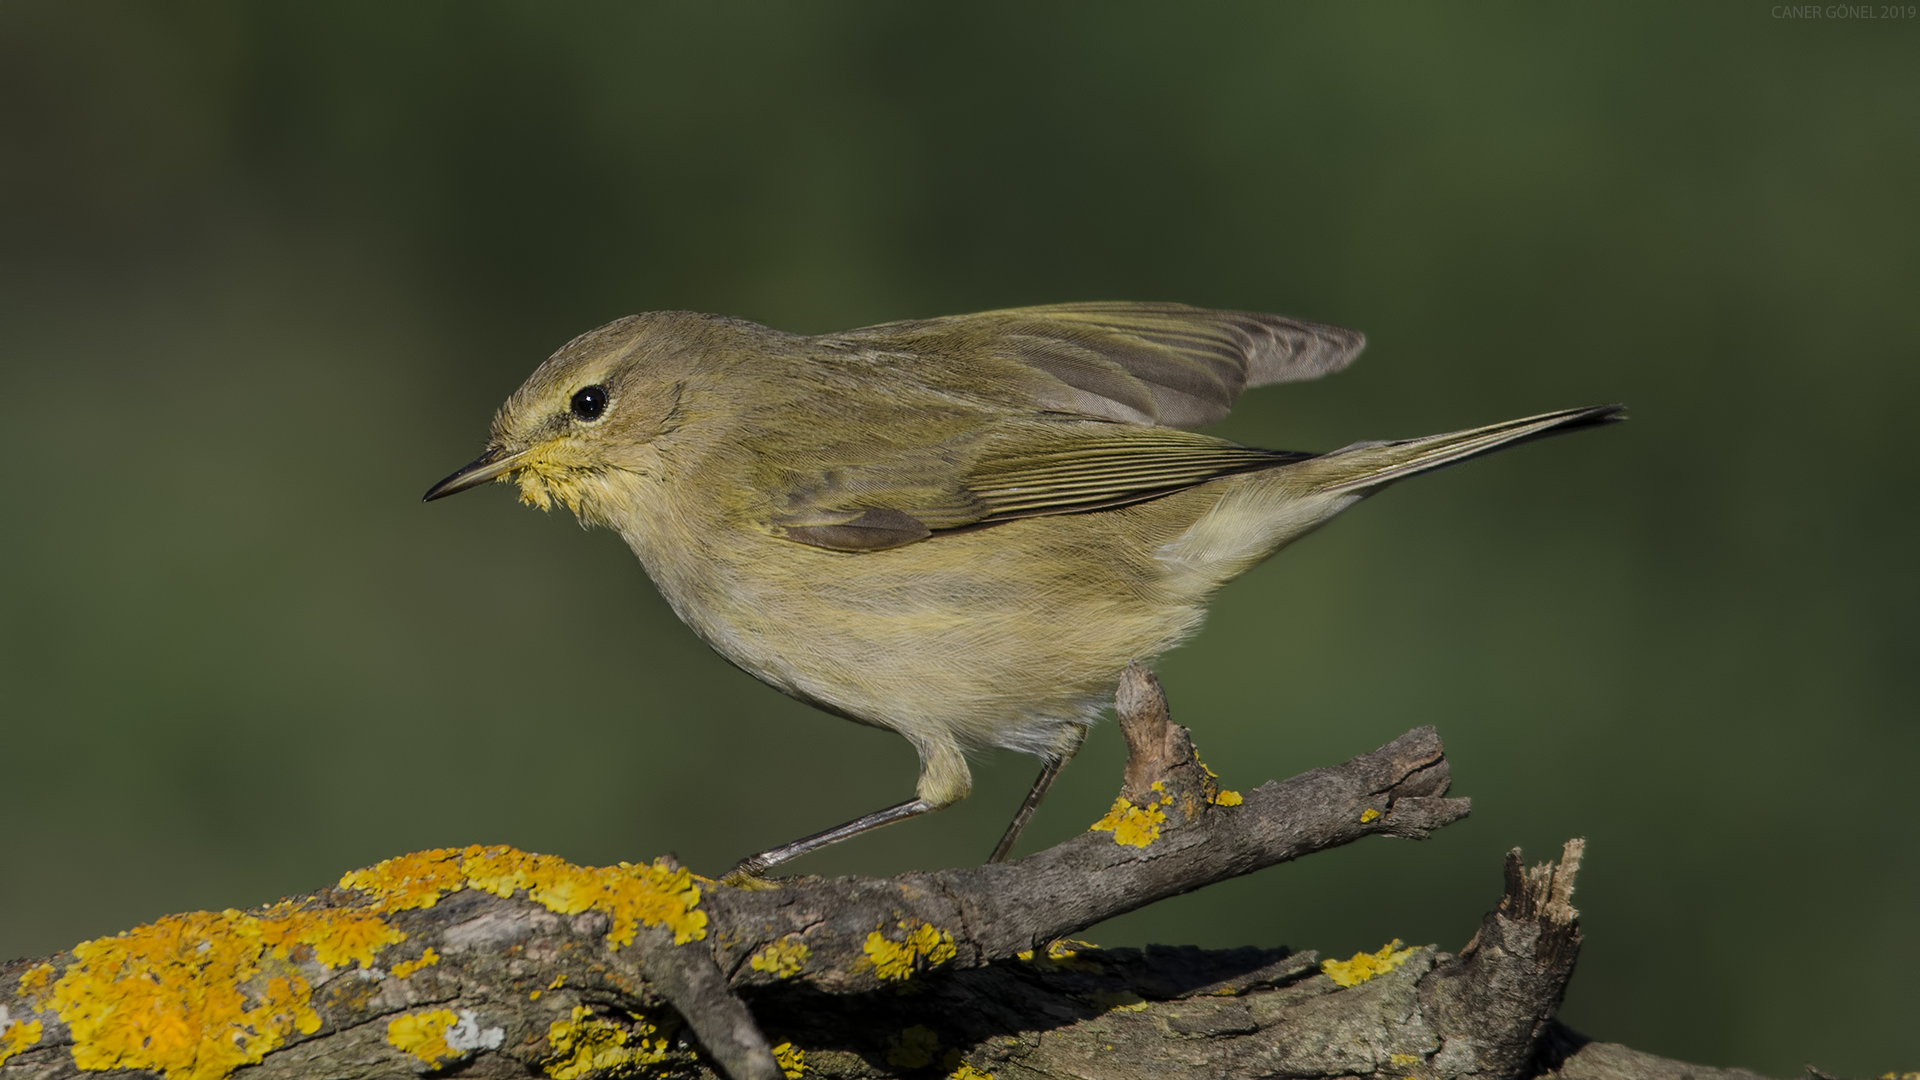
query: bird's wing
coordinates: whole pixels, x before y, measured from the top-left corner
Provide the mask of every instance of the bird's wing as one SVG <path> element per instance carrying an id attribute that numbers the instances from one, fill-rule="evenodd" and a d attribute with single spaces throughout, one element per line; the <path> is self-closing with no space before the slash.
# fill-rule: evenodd
<path id="1" fill-rule="evenodd" d="M 1023 518 L 1094 511 L 1145 501 L 1222 477 L 1306 459 L 1312 455 L 1249 448 L 1206 436 L 1161 428 L 1103 422 L 1030 420 L 1002 425 L 962 445 L 949 442 L 914 453 L 833 469 L 788 485 L 777 498 L 770 525 L 789 540 L 838 551 L 881 550 Z"/>
<path id="2" fill-rule="evenodd" d="M 929 320 L 883 324 L 814 339 L 828 348 L 866 350 L 910 368 L 931 386 L 989 398 L 998 406 L 1176 428 L 1198 427 L 1224 418 L 1239 394 L 1248 387 L 1314 378 L 1346 367 L 1364 346 L 1364 336 L 1351 330 L 1269 314 L 1196 308 L 1178 304 L 1107 302 L 1019 308 Z"/>

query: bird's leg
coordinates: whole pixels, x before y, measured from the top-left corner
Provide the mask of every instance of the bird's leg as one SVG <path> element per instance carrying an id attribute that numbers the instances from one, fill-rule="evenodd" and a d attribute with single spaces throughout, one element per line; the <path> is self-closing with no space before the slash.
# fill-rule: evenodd
<path id="1" fill-rule="evenodd" d="M 772 867 L 816 850 L 886 825 L 922 814 L 937 808 L 935 804 L 925 799 L 918 798 L 868 814 L 836 827 L 791 842 L 744 859 L 729 872 L 723 880 L 732 881 L 756 878 Z"/>
<path id="2" fill-rule="evenodd" d="M 1012 822 L 988 859 L 989 863 L 1004 862 L 1060 772 L 1078 751 L 1084 741 L 1087 729 L 1077 725 L 1070 744 L 1057 756 L 1046 763 Z"/>

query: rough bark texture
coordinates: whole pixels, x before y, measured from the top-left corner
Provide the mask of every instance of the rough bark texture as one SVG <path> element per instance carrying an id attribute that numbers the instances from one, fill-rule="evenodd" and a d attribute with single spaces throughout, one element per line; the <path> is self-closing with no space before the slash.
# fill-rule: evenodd
<path id="1" fill-rule="evenodd" d="M 619 911 L 552 883 L 517 888 L 472 868 L 542 858 L 492 848 L 428 854 L 445 881 L 410 901 L 378 903 L 362 885 L 332 889 L 266 909 L 162 920 L 165 956 L 127 962 L 127 935 L 47 959 L 0 965 L 0 1078 L 68 1078 L 118 1064 L 120 1074 L 213 1080 L 234 1073 L 250 1077 L 722 1075 L 742 1080 L 806 1077 L 1122 1078 L 1175 1076 L 1513 1078 L 1551 1073 L 1572 1080 L 1732 1080 L 1753 1074 L 1703 1069 L 1581 1039 L 1552 1021 L 1581 945 L 1571 895 L 1582 844 L 1571 840 L 1558 862 L 1524 871 L 1517 850 L 1507 856 L 1505 893 L 1461 954 L 1394 948 L 1341 965 L 1290 950 L 1096 949 L 1066 939 L 1090 925 L 1170 896 L 1375 834 L 1419 838 L 1467 814 L 1467 800 L 1446 798 L 1447 765 L 1434 729 L 1420 727 L 1377 751 L 1237 796 L 1218 789 L 1149 674 L 1131 669 L 1122 683 L 1118 713 L 1131 750 L 1120 801 L 1094 831 L 1012 863 L 875 878 L 791 878 L 739 889 L 697 879 L 704 928 L 642 918 L 623 942 Z M 341 916 L 385 934 L 359 966 L 285 930 L 287 920 Z M 538 866 L 620 883 L 673 869 L 591 870 L 549 860 Z"/>

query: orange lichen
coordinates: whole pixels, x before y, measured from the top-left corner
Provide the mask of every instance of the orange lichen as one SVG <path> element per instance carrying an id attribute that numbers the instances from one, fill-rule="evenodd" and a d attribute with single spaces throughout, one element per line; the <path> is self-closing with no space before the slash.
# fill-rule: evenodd
<path id="1" fill-rule="evenodd" d="M 441 956 L 430 946 L 423 951 L 421 956 L 417 959 L 394 964 L 391 969 L 393 975 L 398 978 L 406 978 L 422 969 L 437 964 Z"/>
<path id="2" fill-rule="evenodd" d="M 752 970 L 768 972 L 780 979 L 786 979 L 798 974 L 811 954 L 811 950 L 797 934 L 789 934 L 755 952 L 751 957 L 749 963 Z"/>
<path id="3" fill-rule="evenodd" d="M 536 864 L 556 857 L 523 852 L 507 846 L 475 846 L 467 848 L 461 863 L 466 882 L 475 888 L 502 897 L 511 897 L 516 891 L 530 889 L 534 883 L 531 872 Z"/>
<path id="4" fill-rule="evenodd" d="M 1244 801 L 1242 796 L 1239 792 L 1225 789 L 1216 791 L 1210 795 L 1208 801 L 1216 805 L 1228 807 L 1241 805 Z"/>
<path id="5" fill-rule="evenodd" d="M 395 1017 L 388 1022 L 386 1038 L 388 1043 L 431 1066 L 445 1059 L 458 1057 L 460 1053 L 447 1042 L 447 1032 L 459 1023 L 459 1018 L 453 1011 L 443 1008 L 417 1013 L 406 1013 Z"/>
<path id="6" fill-rule="evenodd" d="M 925 968 L 937 967 L 958 955 L 951 933 L 938 930 L 930 924 L 909 921 L 897 923 L 899 929 L 906 932 L 902 941 L 897 942 L 890 940 L 877 930 L 869 934 L 863 948 L 866 956 L 862 963 L 871 963 L 877 978 L 888 981 L 909 979 L 923 960 Z"/>
<path id="7" fill-rule="evenodd" d="M 660 1063 L 666 1059 L 668 1040 L 664 1038 L 648 1038 L 656 1033 L 656 1025 L 634 1014 L 638 1038 L 629 1045 L 634 1036 L 625 1026 L 600 1017 L 587 1005 L 574 1006 L 568 1019 L 555 1021 L 549 1026 L 548 1039 L 551 1054 L 541 1063 L 545 1073 L 556 1080 L 574 1080 L 604 1073 L 618 1074 L 635 1067 Z"/>
<path id="8" fill-rule="evenodd" d="M 37 1008 L 52 1007 L 71 1031 L 75 1064 L 84 1069 L 152 1069 L 172 1080 L 221 1080 L 240 1066 L 257 1063 L 295 1034 L 312 1034 L 321 1024 L 299 964 L 371 969 L 378 953 L 406 936 L 384 920 L 387 913 L 431 907 L 445 894 L 472 887 L 508 896 L 524 888 L 529 899 L 563 915 L 598 909 L 609 917 L 608 942 L 615 947 L 631 944 L 639 926 L 665 926 L 680 944 L 705 938 L 707 915 L 699 910 L 699 879 L 661 863 L 594 868 L 503 847 L 473 847 L 411 853 L 344 876 L 339 885 L 366 895 L 355 907 L 310 907 L 286 901 L 253 915 L 232 910 L 170 916 L 113 937 L 81 943 L 56 983 L 52 966 L 41 964 L 22 975 L 17 992 Z M 464 1051 L 446 1041 L 458 1018 L 438 1010 L 396 1020 L 389 1039 L 429 1063 Z M 394 965 L 394 974 L 405 978 L 440 959 L 429 948 L 418 959 Z M 7 1049 L 40 1029 L 13 1022 L 0 1027 Z M 498 1029 L 475 1030 L 477 1039 L 494 1038 Z"/>
<path id="9" fill-rule="evenodd" d="M 596 905 L 613 917 L 607 940 L 617 945 L 631 944 L 638 925 L 665 927 L 673 932 L 676 945 L 705 938 L 708 915 L 696 909 L 702 894 L 687 870 L 670 870 L 660 861 L 648 867 L 621 863 L 618 868 L 604 868 L 606 901 Z"/>
<path id="10" fill-rule="evenodd" d="M 37 1020 L 7 1020 L 7 1010 L 0 1006 L 0 1065 L 39 1042 L 43 1032 L 43 1024 Z"/>
<path id="11" fill-rule="evenodd" d="M 341 878 L 339 886 L 344 889 L 356 889 L 374 894 L 373 906 L 384 911 L 398 911 L 433 907 L 442 895 L 461 890 L 468 882 L 461 863 L 462 852 L 455 849 L 431 849 L 385 860 L 371 867 L 351 872 Z"/>
<path id="12" fill-rule="evenodd" d="M 372 968 L 375 954 L 386 946 L 405 940 L 405 934 L 389 925 L 378 915 L 344 909 L 299 910 L 291 903 L 283 902 L 268 909 L 259 923 L 261 941 L 274 948 L 276 958 L 285 959 L 291 946 L 306 945 L 312 949 L 314 959 L 328 968 L 341 967 L 357 962 L 361 968 Z"/>
<path id="13" fill-rule="evenodd" d="M 804 1059 L 804 1052 L 789 1042 L 784 1042 L 772 1048 L 772 1054 L 787 1080 L 800 1080 L 809 1069 Z"/>
<path id="14" fill-rule="evenodd" d="M 1172 804 L 1172 796 L 1163 794 L 1157 801 L 1150 798 L 1144 805 L 1137 806 L 1122 796 L 1117 798 L 1108 813 L 1090 827 L 1089 831 L 1107 831 L 1113 833 L 1116 844 L 1145 848 L 1160 836 L 1160 828 L 1167 820 L 1163 809 Z M 1163 782 L 1156 781 L 1152 786 L 1153 792 L 1164 793 L 1165 787 Z"/>
<path id="15" fill-rule="evenodd" d="M 74 959 L 53 987 L 50 1003 L 71 1031 L 74 1061 L 82 1069 L 153 1069 L 173 1080 L 220 1080 L 242 1065 L 257 1063 L 294 1033 L 312 1034 L 321 1024 L 311 1005 L 311 987 L 288 957 L 293 946 L 310 946 L 315 961 L 332 968 L 356 961 L 369 966 L 375 950 L 402 937 L 377 915 L 330 909 L 304 911 L 281 904 L 261 918 L 233 910 L 170 916 L 113 936 L 75 945 Z"/>
<path id="16" fill-rule="evenodd" d="M 1351 987 L 1399 967 L 1416 949 L 1398 949 L 1402 942 L 1397 938 L 1374 953 L 1357 953 L 1347 961 L 1333 960 L 1322 961 L 1321 970 L 1338 986 Z"/>
<path id="17" fill-rule="evenodd" d="M 677 944 L 704 939 L 707 914 L 697 910 L 701 889 L 689 871 L 669 869 L 662 860 L 650 865 L 619 864 L 611 867 L 581 867 L 554 856 L 523 852 L 510 847 L 476 845 L 460 850 L 440 849 L 397 858 L 342 877 L 340 886 L 370 893 L 370 905 L 382 911 L 431 906 L 441 895 L 469 887 L 507 898 L 522 890 L 530 900 L 562 915 L 599 910 L 611 919 L 607 940 L 615 947 L 631 944 L 639 926 L 666 926 Z"/>

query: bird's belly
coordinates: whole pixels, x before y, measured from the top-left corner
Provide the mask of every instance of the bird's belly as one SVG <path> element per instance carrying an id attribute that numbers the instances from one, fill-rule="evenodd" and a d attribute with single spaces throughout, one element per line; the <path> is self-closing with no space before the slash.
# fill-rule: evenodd
<path id="1" fill-rule="evenodd" d="M 1061 745 L 1064 725 L 1089 723 L 1106 703 L 1125 664 L 1162 652 L 1199 625 L 1201 607 L 1160 590 L 1152 558 L 1129 558 L 1107 537 L 1082 536 L 1051 518 L 1047 530 L 1025 521 L 877 553 L 834 553 L 762 535 L 708 548 L 693 566 L 647 567 L 682 619 L 728 660 L 785 692 L 855 719 L 919 738 L 949 738 L 962 744 L 1045 752 Z"/>

